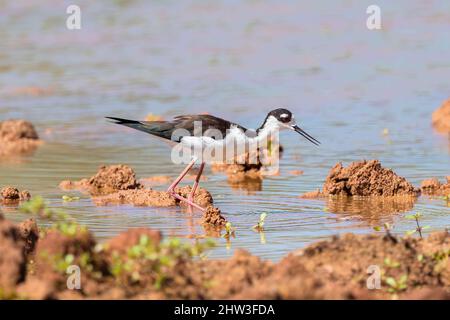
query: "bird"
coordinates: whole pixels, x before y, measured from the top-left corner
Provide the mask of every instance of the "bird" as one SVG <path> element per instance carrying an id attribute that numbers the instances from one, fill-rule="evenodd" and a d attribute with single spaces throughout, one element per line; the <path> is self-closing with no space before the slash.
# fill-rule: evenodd
<path id="1" fill-rule="evenodd" d="M 293 130 L 318 147 L 321 143 L 298 126 L 291 111 L 284 108 L 277 108 L 268 113 L 260 127 L 255 130 L 249 130 L 237 123 L 207 114 L 187 115 L 179 115 L 168 121 L 144 121 L 132 120 L 115 117 L 105 117 L 114 123 L 129 127 L 150 134 L 184 150 L 192 151 L 188 154 L 190 161 L 181 173 L 168 187 L 167 192 L 174 197 L 201 211 L 207 210 L 193 201 L 206 162 L 211 161 L 211 157 L 206 157 L 204 152 L 208 147 L 222 153 L 228 147 L 244 146 L 239 150 L 248 150 L 249 145 L 259 143 L 281 130 Z M 198 160 L 201 159 L 199 169 L 188 197 L 182 197 L 174 190 Z"/>

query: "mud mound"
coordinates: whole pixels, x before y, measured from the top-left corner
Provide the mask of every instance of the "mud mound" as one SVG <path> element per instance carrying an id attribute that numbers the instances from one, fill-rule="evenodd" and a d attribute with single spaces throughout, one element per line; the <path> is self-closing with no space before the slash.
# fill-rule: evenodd
<path id="1" fill-rule="evenodd" d="M 448 254 L 450 247 L 450 235 L 446 232 L 433 234 L 424 240 L 413 238 L 395 238 L 387 236 L 382 237 L 373 235 L 358 236 L 353 234 L 347 234 L 340 237 L 335 237 L 329 241 L 319 242 L 288 256 L 284 260 L 295 259 L 300 259 L 306 267 L 317 272 L 323 271 L 322 275 L 329 279 L 335 279 L 339 283 L 346 283 L 350 281 L 361 286 L 362 288 L 366 286 L 367 274 L 367 268 L 372 265 L 378 266 L 383 272 L 386 283 L 388 277 L 399 279 L 402 275 L 407 274 L 406 286 L 410 287 L 433 286 L 441 286 L 448 287 L 450 283 L 450 267 L 448 259 L 436 258 Z M 389 284 L 385 283 L 386 289 L 390 288 Z"/>
<path id="2" fill-rule="evenodd" d="M 136 206 L 143 206 L 164 207 L 173 206 L 177 204 L 177 200 L 168 193 L 163 191 L 147 190 L 142 189 L 140 190 L 125 190 L 114 193 L 108 195 L 92 197 L 95 204 L 101 206 L 113 204 L 130 204 Z"/>
<path id="3" fill-rule="evenodd" d="M 160 231 L 142 227 L 140 228 L 133 228 L 123 232 L 116 236 L 110 240 L 105 244 L 105 249 L 110 252 L 116 252 L 120 254 L 126 254 L 129 248 L 133 246 L 138 244 L 142 236 L 145 236 L 153 242 L 153 244 L 158 245 L 162 239 L 162 235 Z"/>
<path id="4" fill-rule="evenodd" d="M 19 232 L 21 237 L 25 244 L 25 253 L 28 255 L 33 253 L 35 249 L 39 236 L 39 232 L 37 224 L 35 220 L 31 218 L 21 222 L 18 226 Z"/>
<path id="5" fill-rule="evenodd" d="M 197 188 L 196 192 L 194 196 L 194 202 L 202 207 L 207 207 L 207 206 L 212 204 L 213 203 L 213 199 L 211 195 L 206 189 L 202 188 Z M 177 187 L 174 191 L 183 197 L 188 198 L 189 195 L 193 187 L 189 186 L 186 186 L 182 187 Z M 180 202 L 181 205 L 186 206 L 188 205 L 184 202 Z"/>
<path id="6" fill-rule="evenodd" d="M 309 270 L 301 261 L 292 259 L 285 259 L 278 264 L 274 266 L 269 274 L 253 282 L 252 285 L 244 287 L 241 291 L 232 296 L 233 299 L 254 299 L 258 300 L 267 299 L 299 300 L 310 299 L 368 299 L 368 290 L 361 290 L 356 287 L 347 284 L 339 285 L 332 281 L 326 280 L 319 274 L 314 272 L 314 270 Z M 375 298 L 375 295 L 370 298 Z"/>
<path id="7" fill-rule="evenodd" d="M 94 298 L 131 299 L 388 299 L 393 297 L 403 299 L 448 299 L 450 284 L 450 234 L 446 232 L 434 233 L 423 239 L 408 237 L 401 238 L 390 235 L 361 235 L 347 234 L 314 243 L 303 249 L 292 252 L 278 263 L 263 260 L 243 250 L 236 250 L 232 258 L 216 260 L 201 260 L 193 258 L 200 248 L 174 239 L 162 239 L 161 232 L 146 228 L 138 228 L 127 230 L 99 247 L 90 233 L 82 227 L 73 228 L 69 226 L 48 230 L 43 238 L 37 244 L 34 269 L 26 275 L 25 245 L 18 227 L 3 219 L 0 223 L 0 289 L 9 296 L 16 294 L 23 298 L 43 299 L 47 298 L 66 299 Z M 71 264 L 78 265 L 82 270 L 81 290 L 68 290 L 66 268 Z M 379 271 L 380 288 L 371 290 L 367 288 L 369 277 L 368 269 Z M 34 225 L 28 220 L 24 225 Z"/>
<path id="8" fill-rule="evenodd" d="M 424 240 L 409 238 L 396 238 L 371 235 L 360 236 L 349 234 L 316 243 L 304 249 L 290 254 L 275 265 L 269 276 L 257 281 L 253 287 L 248 288 L 232 298 L 258 299 L 351 299 L 388 298 L 393 294 L 401 295 L 408 291 L 410 295 L 423 287 L 444 289 L 449 287 L 450 281 L 450 263 L 447 259 L 450 247 L 450 237 L 448 233 L 437 233 Z M 377 290 L 367 290 L 368 269 L 370 266 L 379 268 L 381 277 L 381 288 Z"/>
<path id="9" fill-rule="evenodd" d="M 25 245 L 21 237 L 19 229 L 15 225 L 8 221 L 0 218 L 0 292 L 7 293 L 11 291 L 18 283 L 24 281 L 26 270 L 26 266 Z"/>
<path id="10" fill-rule="evenodd" d="M 76 189 L 82 191 L 86 191 L 92 195 L 101 195 L 110 194 L 122 190 L 128 190 L 141 189 L 143 186 L 136 180 L 136 176 L 134 170 L 128 166 L 122 164 L 118 165 L 101 166 L 95 175 L 88 179 L 83 179 L 79 181 L 62 181 L 60 184 L 60 188 L 67 190 Z"/>
<path id="11" fill-rule="evenodd" d="M 237 249 L 231 259 L 222 260 L 200 261 L 195 265 L 195 269 L 203 272 L 202 278 L 210 283 L 207 289 L 207 297 L 210 299 L 222 299 L 229 298 L 245 289 L 269 274 L 270 274 L 272 266 L 272 262 L 268 261 L 264 261 L 257 257 L 252 255 L 248 251 Z"/>
<path id="12" fill-rule="evenodd" d="M 83 179 L 79 181 L 62 181 L 60 184 L 60 189 L 69 190 L 75 189 L 87 192 L 91 195 L 94 202 L 98 205 L 121 204 L 129 204 L 137 206 L 146 206 L 165 207 L 177 205 L 184 205 L 186 204 L 171 196 L 168 192 L 149 189 L 144 189 L 144 185 L 137 181 L 133 169 L 125 165 L 113 165 L 111 166 L 101 166 L 97 174 L 89 179 Z M 206 190 L 202 188 L 198 188 L 194 197 L 194 202 L 203 207 L 213 203 L 212 195 Z M 187 198 L 191 190 L 191 186 L 177 187 L 175 190 L 180 196 Z M 161 180 L 168 181 L 164 176 Z M 156 181 L 160 180 L 159 176 Z"/>
<path id="13" fill-rule="evenodd" d="M 83 277 L 83 285 L 79 294 L 87 295 L 90 289 L 89 284 L 108 274 L 107 264 L 103 256 L 96 253 L 95 248 L 96 242 L 91 233 L 83 227 L 77 226 L 68 226 L 64 232 L 56 229 L 50 229 L 43 238 L 39 240 L 36 248 L 35 259 L 35 273 L 42 280 L 55 290 L 54 294 L 58 291 L 67 291 L 67 268 L 71 265 L 75 265 L 79 267 Z"/>
<path id="14" fill-rule="evenodd" d="M 224 227 L 227 222 L 227 220 L 221 215 L 221 211 L 217 208 L 212 206 L 213 205 L 209 205 L 204 212 L 201 220 L 201 224 L 220 228 Z"/>
<path id="15" fill-rule="evenodd" d="M 8 204 L 14 204 L 19 202 L 20 201 L 25 201 L 30 199 L 31 195 L 28 191 L 24 190 L 21 192 L 16 188 L 14 187 L 8 186 L 3 188 L 0 192 L 0 205 L 1 203 Z"/>
<path id="16" fill-rule="evenodd" d="M 215 163 L 211 165 L 212 171 L 217 172 L 225 172 L 230 182 L 235 183 L 249 179 L 263 179 L 260 171 L 263 166 L 261 162 L 257 158 L 257 163 L 250 163 L 248 152 L 242 159 L 238 159 L 233 163 Z"/>
<path id="17" fill-rule="evenodd" d="M 433 126 L 438 132 L 443 133 L 450 133 L 450 99 L 443 103 L 441 107 L 434 111 L 432 115 L 432 124 Z"/>
<path id="18" fill-rule="evenodd" d="M 178 200 L 165 191 L 161 191 L 142 189 L 136 190 L 126 190 L 102 196 L 93 197 L 93 201 L 98 205 L 123 204 L 130 204 L 136 206 L 142 206 L 165 207 L 179 205 L 185 205 L 185 203 Z M 208 191 L 202 188 L 198 188 L 194 198 L 194 202 L 201 206 L 205 207 L 213 202 L 212 197 Z M 191 186 L 189 186 L 174 189 L 180 195 L 187 198 L 191 190 Z"/>
<path id="19" fill-rule="evenodd" d="M 415 189 L 413 185 L 404 178 L 397 175 L 391 169 L 383 168 L 378 160 L 375 160 L 354 162 L 345 168 L 341 163 L 336 164 L 330 171 L 323 186 L 323 191 L 305 194 L 301 197 L 308 198 L 332 195 L 335 196 L 382 196 L 386 197 L 395 196 L 415 196 L 419 195 L 419 190 Z"/>
<path id="20" fill-rule="evenodd" d="M 439 196 L 449 196 L 450 194 L 450 176 L 449 176 L 445 178 L 447 180 L 445 184 L 443 184 L 436 178 L 427 179 L 421 182 L 421 190 L 423 194 Z"/>
<path id="21" fill-rule="evenodd" d="M 23 120 L 7 120 L 0 122 L 0 157 L 28 153 L 34 151 L 41 142 L 36 131 L 31 123 L 27 121 Z"/>

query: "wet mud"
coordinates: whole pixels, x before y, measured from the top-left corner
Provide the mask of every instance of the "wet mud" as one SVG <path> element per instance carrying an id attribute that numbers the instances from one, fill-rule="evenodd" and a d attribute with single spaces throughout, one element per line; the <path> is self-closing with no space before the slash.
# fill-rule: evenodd
<path id="1" fill-rule="evenodd" d="M 19 203 L 21 201 L 26 201 L 30 199 L 31 198 L 31 194 L 26 190 L 18 191 L 20 190 L 16 188 L 11 186 L 6 186 L 0 190 L 0 204 L 7 205 L 15 205 Z"/>
<path id="2" fill-rule="evenodd" d="M 436 131 L 440 133 L 446 134 L 450 134 L 450 99 L 444 102 L 441 107 L 434 111 L 432 115 L 432 124 Z"/>
<path id="3" fill-rule="evenodd" d="M 167 207 L 176 205 L 185 206 L 186 204 L 171 196 L 168 192 L 148 189 L 144 185 L 145 181 L 142 183 L 137 179 L 134 170 L 128 166 L 120 164 L 121 165 L 101 166 L 96 174 L 90 178 L 77 181 L 62 181 L 59 186 L 64 190 L 78 190 L 90 194 L 95 204 L 100 206 L 109 205 L 127 204 L 137 206 Z M 193 199 L 195 203 L 203 207 L 213 204 L 213 199 L 210 193 L 201 187 L 197 189 Z M 191 186 L 177 187 L 174 192 L 187 199 L 191 191 Z M 171 180 L 164 176 L 158 176 L 150 182 L 167 183 Z"/>
<path id="4" fill-rule="evenodd" d="M 128 166 L 121 164 L 117 165 L 101 166 L 96 174 L 90 178 L 83 179 L 78 181 L 65 180 L 60 183 L 60 188 L 64 190 L 78 190 L 82 192 L 86 192 L 94 196 L 109 194 L 123 190 L 134 190 L 143 188 L 142 184 L 137 181 L 135 171 Z"/>
<path id="5" fill-rule="evenodd" d="M 303 198 L 314 198 L 330 196 L 346 196 L 367 197 L 372 196 L 389 197 L 400 196 L 415 197 L 420 194 L 420 190 L 414 186 L 404 178 L 397 175 L 393 170 L 382 167 L 378 160 L 373 160 L 365 161 L 353 162 L 348 167 L 344 167 L 341 163 L 336 164 L 330 171 L 321 190 L 306 193 L 301 196 Z"/>
<path id="6" fill-rule="evenodd" d="M 200 243 L 184 244 L 177 240 L 164 238 L 159 231 L 146 228 L 130 229 L 99 245 L 88 230 L 79 226 L 70 231 L 53 227 L 42 232 L 31 254 L 27 255 L 26 243 L 21 235 L 20 227 L 2 218 L 0 222 L 0 291 L 5 298 L 50 299 L 274 299 L 450 299 L 450 236 L 447 231 L 434 233 L 423 239 L 411 237 L 396 237 L 389 234 L 365 235 L 346 234 L 314 243 L 301 250 L 293 251 L 277 263 L 261 259 L 243 250 L 236 250 L 232 258 L 218 260 L 196 259 L 195 254 L 202 251 Z M 79 265 L 83 274 L 80 290 L 68 290 L 66 268 L 70 263 Z M 379 282 L 371 282 L 369 269 L 379 272 Z"/>
<path id="7" fill-rule="evenodd" d="M 421 185 L 421 189 L 422 193 L 426 195 L 437 196 L 450 196 L 450 176 L 446 176 L 446 182 L 442 183 L 436 178 L 427 179 L 422 181 Z"/>
<path id="8" fill-rule="evenodd" d="M 23 120 L 6 120 L 4 121 L 0 121 L 0 159 L 23 155 L 32 154 L 42 143 L 34 127 L 30 122 Z"/>

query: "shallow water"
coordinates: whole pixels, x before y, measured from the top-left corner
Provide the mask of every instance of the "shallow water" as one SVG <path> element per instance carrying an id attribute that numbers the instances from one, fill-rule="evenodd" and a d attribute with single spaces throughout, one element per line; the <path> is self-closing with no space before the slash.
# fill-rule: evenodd
<path id="1" fill-rule="evenodd" d="M 308 1 L 267 2 L 263 1 L 155 1 L 150 3 L 142 1 L 78 1 L 82 11 L 82 31 L 70 31 L 65 28 L 67 2 L 46 0 L 35 4 L 27 1 L 0 2 L 0 119 L 24 118 L 33 122 L 46 143 L 32 155 L 0 162 L 0 186 L 13 185 L 48 198 L 51 206 L 64 208 L 81 223 L 86 224 L 102 240 L 130 227 L 145 226 L 160 229 L 166 234 L 180 236 L 204 233 L 197 221 L 201 214 L 188 215 L 180 209 L 137 208 L 129 206 L 96 207 L 85 195 L 79 202 L 63 203 L 58 185 L 61 180 L 92 176 L 100 164 L 126 163 L 135 169 L 139 177 L 158 175 L 175 176 L 182 168 L 171 163 L 167 146 L 143 133 L 109 124 L 102 117 L 109 116 L 142 119 L 149 113 L 170 117 L 178 114 L 207 112 L 236 121 L 247 127 L 257 127 L 270 109 L 283 106 L 293 111 L 300 125 L 323 143 L 319 149 L 294 133 L 283 133 L 281 138 L 285 151 L 281 160 L 281 175 L 263 180 L 261 190 L 232 189 L 223 175 L 207 171 L 208 181 L 203 184 L 213 195 L 215 202 L 237 229 L 229 250 L 223 239 L 217 239 L 218 246 L 210 255 L 216 257 L 230 256 L 235 248 L 245 248 L 265 258 L 278 259 L 290 251 L 317 240 L 344 232 L 367 233 L 384 222 L 393 223 L 398 234 L 413 229 L 413 222 L 404 218 L 405 213 L 390 213 L 393 203 L 379 207 L 370 202 L 336 203 L 331 201 L 298 199 L 301 193 L 319 188 L 331 167 L 338 161 L 348 162 L 364 159 L 377 159 L 417 186 L 423 178 L 450 176 L 450 143 L 446 137 L 436 134 L 431 127 L 431 114 L 450 94 L 450 52 L 450 3 L 443 1 L 377 1 L 382 10 L 383 31 L 369 31 L 365 26 L 367 2 L 361 1 L 324 2 Z M 444 200 L 421 197 L 415 204 L 405 208 L 406 212 L 423 212 L 423 225 L 431 225 L 427 232 L 450 227 L 450 207 Z M 251 229 L 262 212 L 267 212 L 265 242 Z M 8 218 L 18 221 L 25 217 L 14 207 L 3 207 Z M 292 170 L 303 170 L 305 174 L 297 176 L 288 173 Z M 381 134 L 386 127 L 389 135 Z"/>

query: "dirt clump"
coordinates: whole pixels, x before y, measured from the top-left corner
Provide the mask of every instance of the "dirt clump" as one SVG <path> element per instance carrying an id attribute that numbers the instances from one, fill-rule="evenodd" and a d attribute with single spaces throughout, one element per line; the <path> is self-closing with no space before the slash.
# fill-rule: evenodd
<path id="1" fill-rule="evenodd" d="M 230 183 L 238 183 L 249 179 L 253 180 L 257 179 L 259 180 L 263 179 L 264 174 L 263 173 L 264 166 L 260 158 L 259 152 L 256 154 L 248 152 L 242 155 L 235 158 L 233 162 L 229 163 L 219 163 L 221 162 L 213 163 L 211 166 L 212 171 L 217 172 L 225 172 L 227 176 Z M 281 151 L 281 145 L 280 148 Z"/>
<path id="2" fill-rule="evenodd" d="M 177 200 L 168 193 L 163 191 L 150 190 L 144 189 L 138 190 L 122 190 L 115 193 L 110 194 L 101 196 L 94 196 L 93 200 L 95 204 L 101 206 L 115 204 L 130 204 L 136 206 L 168 207 L 173 206 L 177 204 Z"/>
<path id="3" fill-rule="evenodd" d="M 384 168 L 378 160 L 365 161 L 353 162 L 348 167 L 344 167 L 341 163 L 336 164 L 330 171 L 323 186 L 323 190 L 316 193 L 318 197 L 323 196 L 381 196 L 385 197 L 400 196 L 418 196 L 421 192 L 404 178 L 399 176 L 390 169 Z M 315 194 L 309 193 L 302 196 L 310 198 Z"/>
<path id="4" fill-rule="evenodd" d="M 121 233 L 108 241 L 105 245 L 105 249 L 110 252 L 116 252 L 120 254 L 126 254 L 128 249 L 135 245 L 139 244 L 140 239 L 142 236 L 146 236 L 149 239 L 156 245 L 160 243 L 162 239 L 162 234 L 160 231 L 142 227 L 138 228 L 131 228 Z"/>
<path id="5" fill-rule="evenodd" d="M 300 198 L 307 199 L 314 199 L 318 198 L 325 197 L 325 196 L 319 188 L 318 190 L 314 191 L 307 192 L 299 196 Z"/>
<path id="6" fill-rule="evenodd" d="M 144 186 L 137 181 L 135 173 L 133 169 L 126 165 L 121 164 L 119 165 L 101 166 L 95 175 L 88 179 L 83 179 L 79 181 L 63 181 L 59 184 L 61 189 L 68 190 L 76 189 L 81 191 L 85 191 L 92 195 L 101 195 L 110 194 L 122 190 L 131 190 L 140 189 Z"/>
<path id="7" fill-rule="evenodd" d="M 94 201 L 97 205 L 121 204 L 129 204 L 137 206 L 144 206 L 165 207 L 179 205 L 183 206 L 186 204 L 171 196 L 168 192 L 144 188 L 143 184 L 137 180 L 133 169 L 125 165 L 114 165 L 110 166 L 101 166 L 96 175 L 88 179 L 83 179 L 79 181 L 62 181 L 59 186 L 64 190 L 71 190 L 75 189 L 89 193 Z M 194 202 L 203 207 L 212 204 L 213 200 L 211 194 L 206 190 L 202 188 L 197 188 L 194 198 Z M 192 189 L 192 186 L 176 187 L 175 192 L 182 197 L 187 198 Z M 159 177 L 154 181 L 169 181 L 164 177 Z"/>
<path id="8" fill-rule="evenodd" d="M 230 259 L 222 260 L 207 261 L 198 263 L 197 269 L 205 270 L 203 277 L 207 278 L 210 285 L 207 294 L 209 299 L 227 299 L 232 298 L 247 288 L 256 285 L 257 282 L 266 277 L 273 271 L 273 263 L 269 261 L 264 261 L 245 250 L 237 249 L 234 254 Z"/>
<path id="9" fill-rule="evenodd" d="M 29 218 L 18 225 L 19 232 L 21 237 L 25 244 L 25 253 L 28 255 L 33 254 L 38 240 L 39 238 L 39 230 L 36 222 L 33 218 Z"/>
<path id="10" fill-rule="evenodd" d="M 26 269 L 25 242 L 22 239 L 19 228 L 9 221 L 4 219 L 0 219 L 0 299 L 2 294 L 8 295 L 12 292 L 16 285 L 25 279 Z"/>
<path id="11" fill-rule="evenodd" d="M 442 183 L 436 178 L 427 179 L 422 181 L 421 185 L 421 189 L 422 193 L 427 195 L 442 196 L 450 196 L 450 176 L 446 176 L 446 183 Z"/>
<path id="12" fill-rule="evenodd" d="M 434 111 L 432 115 L 432 124 L 433 126 L 436 130 L 437 131 L 441 133 L 450 133 L 450 99 L 444 102 L 441 107 Z"/>
<path id="13" fill-rule="evenodd" d="M 26 201 L 30 199 L 31 198 L 31 194 L 27 191 L 26 190 L 20 191 L 16 188 L 14 187 L 8 186 L 1 189 L 0 194 L 0 204 L 16 204 L 21 201 Z"/>
<path id="14" fill-rule="evenodd" d="M 197 204 L 202 207 L 207 207 L 207 206 L 212 204 L 213 203 L 213 199 L 211 195 L 206 189 L 202 188 L 197 188 L 197 189 L 193 198 L 193 201 Z M 189 186 L 179 187 L 175 188 L 175 192 L 181 196 L 187 199 L 192 189 L 192 187 L 188 185 Z M 179 204 L 184 206 L 188 206 L 189 205 L 184 202 L 179 202 Z"/>
<path id="15" fill-rule="evenodd" d="M 60 230 L 53 227 L 45 232 L 47 233 L 38 241 L 34 258 L 34 274 L 37 276 L 53 289 L 52 295 L 56 297 L 59 294 L 66 294 L 65 291 L 72 291 L 67 288 L 67 270 L 72 265 L 78 266 L 82 275 L 83 284 L 76 294 L 82 296 L 91 295 L 95 295 L 98 287 L 102 285 L 101 279 L 109 274 L 107 263 L 103 256 L 99 254 L 95 251 L 96 242 L 93 236 L 86 228 L 76 225 L 66 225 L 68 226 Z"/>
<path id="16" fill-rule="evenodd" d="M 0 157 L 7 156 L 11 156 L 29 153 L 33 152 L 42 142 L 39 138 L 34 126 L 30 122 L 23 120 L 7 120 L 3 121 L 0 121 Z"/>
<path id="17" fill-rule="evenodd" d="M 450 277 L 450 235 L 447 231 L 434 233 L 423 239 L 416 237 L 399 237 L 389 234 L 374 234 L 366 235 L 344 234 L 310 244 L 305 248 L 291 252 L 277 263 L 261 259 L 245 250 L 237 249 L 230 259 L 195 259 L 207 247 L 205 242 L 188 243 L 174 238 L 163 238 L 159 231 L 146 228 L 134 228 L 123 232 L 103 244 L 98 246 L 90 231 L 78 225 L 52 226 L 37 243 L 35 256 L 25 256 L 26 244 L 19 228 L 3 218 L 0 222 L 0 296 L 41 299 L 258 299 L 449 299 Z M 78 265 L 82 273 L 80 290 L 68 290 L 67 285 L 69 265 Z M 379 275 L 379 282 L 370 282 L 375 269 Z M 27 260 L 33 259 L 35 263 L 27 273 Z M 368 289 L 368 285 L 377 285 L 377 290 Z M 22 225 L 33 225 L 30 220 Z"/>
<path id="18" fill-rule="evenodd" d="M 227 222 L 226 218 L 223 217 L 221 213 L 220 209 L 216 208 L 211 205 L 209 205 L 204 212 L 201 220 L 201 224 L 204 225 L 220 228 L 224 227 Z"/>
<path id="19" fill-rule="evenodd" d="M 123 204 L 128 204 L 136 206 L 168 207 L 178 205 L 184 205 L 186 204 L 175 198 L 166 191 L 160 191 L 148 189 L 139 189 L 137 190 L 124 190 L 114 193 L 102 196 L 97 196 L 93 197 L 93 201 L 98 205 Z M 205 207 L 213 202 L 211 194 L 206 190 L 202 188 L 198 188 L 194 197 L 194 202 L 201 206 Z M 191 190 L 191 186 L 187 186 L 174 189 L 180 196 L 187 198 Z"/>

